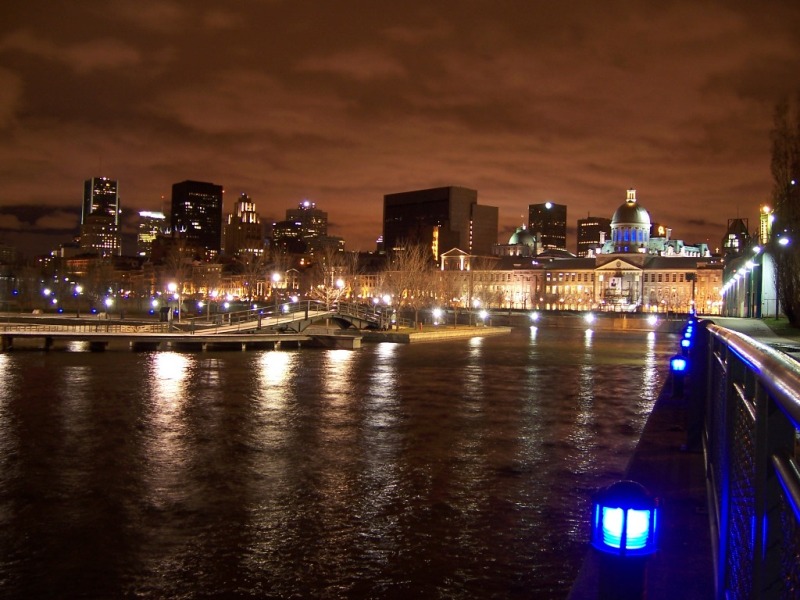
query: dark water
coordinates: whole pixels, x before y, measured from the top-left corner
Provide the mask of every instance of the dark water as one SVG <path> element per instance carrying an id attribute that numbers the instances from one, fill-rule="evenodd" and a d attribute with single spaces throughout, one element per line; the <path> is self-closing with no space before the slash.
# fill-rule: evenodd
<path id="1" fill-rule="evenodd" d="M 365 345 L 361 350 L 295 350 L 205 353 L 53 352 L 17 351 L 0 355 L 0 594 L 1 598 L 564 598 L 577 572 L 586 546 L 589 493 L 621 475 L 666 374 L 672 339 L 643 334 L 524 329 L 507 336 L 418 345 Z"/>

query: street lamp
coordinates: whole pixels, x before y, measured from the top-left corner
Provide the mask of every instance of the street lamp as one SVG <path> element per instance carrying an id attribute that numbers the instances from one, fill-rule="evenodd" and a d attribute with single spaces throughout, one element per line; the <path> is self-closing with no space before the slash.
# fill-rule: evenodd
<path id="1" fill-rule="evenodd" d="M 181 317 L 181 306 L 180 295 L 178 291 L 178 287 L 176 283 L 173 282 L 169 283 L 167 288 L 169 292 L 173 294 L 173 298 L 177 301 L 177 308 L 178 320 L 180 323 Z"/>
<path id="2" fill-rule="evenodd" d="M 339 303 L 343 294 L 343 291 L 345 286 L 345 282 L 340 278 L 341 279 L 337 279 L 336 284 L 337 291 L 336 298 L 336 302 Z"/>
<path id="3" fill-rule="evenodd" d="M 80 296 L 83 290 L 82 286 L 78 284 L 75 287 L 74 292 L 74 296 L 76 300 L 76 317 L 80 318 Z"/>
<path id="4" fill-rule="evenodd" d="M 281 277 L 279 273 L 276 272 L 272 274 L 273 287 L 272 285 L 272 291 L 274 298 L 275 310 L 274 308 L 275 315 L 276 320 L 278 316 L 278 304 L 277 285 L 280 281 Z"/>
<path id="5" fill-rule="evenodd" d="M 209 294 L 210 297 L 207 306 L 207 319 L 210 323 L 210 315 L 211 305 L 213 301 L 215 301 L 219 293 L 217 290 L 212 290 Z"/>
<path id="6" fill-rule="evenodd" d="M 780 313 L 779 305 L 780 307 L 780 288 L 779 281 L 781 266 L 781 261 L 778 261 L 776 255 L 775 266 L 775 281 L 776 303 L 776 311 L 775 315 L 776 321 L 779 317 Z M 781 250 L 786 247 L 791 243 L 791 239 L 785 236 L 781 236 L 776 240 L 779 246 L 778 250 Z"/>

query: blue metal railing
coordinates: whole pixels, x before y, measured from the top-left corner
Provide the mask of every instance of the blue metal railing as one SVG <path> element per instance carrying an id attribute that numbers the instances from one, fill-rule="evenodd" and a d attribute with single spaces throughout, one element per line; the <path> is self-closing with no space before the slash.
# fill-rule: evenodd
<path id="1" fill-rule="evenodd" d="M 715 555 L 717 599 L 800 598 L 800 469 L 798 465 L 798 441 L 800 437 L 800 363 L 741 334 L 707 323 L 701 323 L 698 339 L 691 352 L 690 400 L 696 408 L 694 422 L 690 419 L 689 432 L 697 431 L 705 452 L 712 540 Z"/>

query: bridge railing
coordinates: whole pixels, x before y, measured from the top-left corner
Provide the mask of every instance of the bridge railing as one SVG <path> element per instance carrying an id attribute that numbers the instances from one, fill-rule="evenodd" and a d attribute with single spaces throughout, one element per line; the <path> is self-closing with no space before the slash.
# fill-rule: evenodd
<path id="1" fill-rule="evenodd" d="M 800 469 L 798 465 L 798 444 L 800 428 L 800 365 L 789 357 L 743 335 L 708 323 L 701 323 L 699 342 L 691 352 L 690 398 L 694 411 L 689 423 L 689 446 L 696 431 L 705 451 L 710 517 L 715 558 L 717 598 L 729 599 L 798 597 L 800 593 Z"/>
<path id="2" fill-rule="evenodd" d="M 182 331 L 212 333 L 217 330 L 237 330 L 241 328 L 252 328 L 253 323 L 260 323 L 265 327 L 272 327 L 304 318 L 308 318 L 310 314 L 318 313 L 327 310 L 324 303 L 312 300 L 307 300 L 300 302 L 287 302 L 276 305 L 266 305 L 256 308 L 230 312 L 221 312 L 208 315 L 183 319 L 179 324 L 173 321 L 172 327 Z"/>

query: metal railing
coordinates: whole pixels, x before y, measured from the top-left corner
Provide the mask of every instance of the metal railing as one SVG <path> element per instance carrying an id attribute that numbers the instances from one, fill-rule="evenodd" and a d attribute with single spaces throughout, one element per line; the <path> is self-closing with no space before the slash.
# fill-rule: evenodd
<path id="1" fill-rule="evenodd" d="M 798 465 L 798 433 L 800 429 L 800 363 L 741 334 L 707 323 L 701 323 L 698 342 L 690 353 L 692 363 L 690 397 L 694 410 L 690 410 L 689 441 L 691 446 L 693 430 L 702 442 L 705 454 L 717 597 L 726 600 L 800 597 L 800 469 Z"/>

